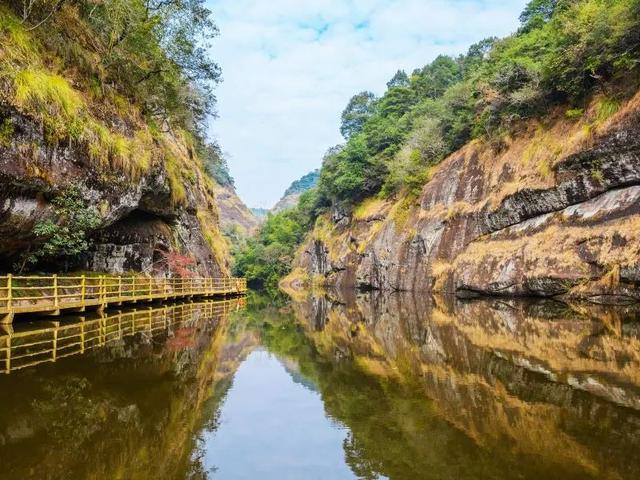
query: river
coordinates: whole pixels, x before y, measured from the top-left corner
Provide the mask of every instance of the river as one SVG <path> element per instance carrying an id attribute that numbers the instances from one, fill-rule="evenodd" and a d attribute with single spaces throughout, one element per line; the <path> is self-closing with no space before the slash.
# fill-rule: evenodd
<path id="1" fill-rule="evenodd" d="M 300 294 L 293 299 L 252 294 L 249 298 L 167 305 L 70 317 L 17 322 L 0 337 L 0 479 L 400 479 L 635 479 L 640 477 L 640 319 L 637 307 L 602 307 L 501 299 L 459 300 L 424 295 L 326 292 L 318 295 Z"/>

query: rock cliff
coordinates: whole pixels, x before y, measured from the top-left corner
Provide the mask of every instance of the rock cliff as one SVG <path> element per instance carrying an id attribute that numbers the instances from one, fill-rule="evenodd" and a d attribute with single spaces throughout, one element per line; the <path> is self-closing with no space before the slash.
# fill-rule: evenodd
<path id="1" fill-rule="evenodd" d="M 319 219 L 313 232 L 299 250 L 292 273 L 284 283 L 293 284 L 311 280 L 329 285 L 387 290 L 444 291 L 466 296 L 482 294 L 549 297 L 554 296 L 581 297 L 597 303 L 626 303 L 640 300 L 640 136 L 640 94 L 636 94 L 607 119 L 599 114 L 599 100 L 594 98 L 580 119 L 569 119 L 560 110 L 542 120 L 529 122 L 510 138 L 473 141 L 432 169 L 430 179 L 416 198 L 406 196 L 393 200 L 369 199 L 349 213 L 338 209 Z"/>
<path id="2" fill-rule="evenodd" d="M 225 247 L 218 230 L 217 209 L 213 194 L 215 186 L 199 169 L 193 168 L 192 182 L 173 183 L 167 164 L 161 156 L 147 170 L 136 177 L 125 171 L 94 165 L 83 148 L 71 143 L 52 145 L 46 141 L 42 127 L 31 118 L 11 108 L 1 107 L 0 122 L 12 124 L 12 137 L 0 146 L 0 270 L 11 271 L 19 256 L 40 241 L 32 231 L 36 223 L 49 219 L 58 220 L 50 201 L 71 185 L 79 188 L 87 202 L 87 207 L 98 211 L 100 222 L 93 234 L 92 249 L 70 267 L 117 273 L 128 271 L 159 273 L 168 268 L 163 255 L 173 251 L 192 255 L 197 272 L 202 275 L 218 275 L 227 271 Z M 178 139 L 166 138 L 172 149 L 186 160 L 191 153 Z M 183 196 L 176 198 L 176 190 Z"/>
<path id="3" fill-rule="evenodd" d="M 215 194 L 219 187 L 205 172 L 200 152 L 203 141 L 187 121 L 170 123 L 166 118 L 143 113 L 146 107 L 94 72 L 99 69 L 94 50 L 97 44 L 90 42 L 92 27 L 72 8 L 63 5 L 48 27 L 51 33 L 28 28 L 5 6 L 0 7 L 0 272 L 24 270 L 25 265 L 41 270 L 85 269 L 116 273 L 135 271 L 161 275 L 171 271 L 173 262 L 203 275 L 219 275 L 228 271 L 227 245 L 220 232 Z M 28 263 L 24 259 L 66 227 L 57 246 L 76 243 L 76 249 L 42 251 Z M 68 220 L 83 211 L 91 212 L 92 219 L 80 230 Z M 71 205 L 60 208 L 60 199 L 72 191 L 76 193 Z"/>
<path id="4" fill-rule="evenodd" d="M 225 232 L 237 229 L 242 236 L 251 236 L 256 232 L 260 224 L 260 220 L 241 200 L 233 187 L 229 186 L 221 187 L 216 190 L 216 199 L 219 211 L 220 221 L 220 225 Z"/>

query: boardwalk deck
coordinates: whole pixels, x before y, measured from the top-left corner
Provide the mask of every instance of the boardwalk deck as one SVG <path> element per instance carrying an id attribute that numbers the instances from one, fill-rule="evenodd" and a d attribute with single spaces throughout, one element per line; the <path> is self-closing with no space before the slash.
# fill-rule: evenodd
<path id="1" fill-rule="evenodd" d="M 58 315 L 64 310 L 83 311 L 89 307 L 103 308 L 109 305 L 195 297 L 213 297 L 247 293 L 246 279 L 225 277 L 217 278 L 157 278 L 138 276 L 57 276 L 0 276 L 0 323 L 11 323 L 16 314 L 25 313 L 36 313 Z"/>

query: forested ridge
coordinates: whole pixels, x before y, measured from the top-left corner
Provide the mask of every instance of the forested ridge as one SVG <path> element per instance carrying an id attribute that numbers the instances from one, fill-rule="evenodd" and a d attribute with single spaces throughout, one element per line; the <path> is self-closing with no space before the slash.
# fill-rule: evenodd
<path id="1" fill-rule="evenodd" d="M 595 116 L 586 128 L 594 128 L 615 113 L 623 102 L 637 91 L 640 53 L 640 3 L 636 0 L 532 0 L 520 15 L 520 26 L 514 34 L 503 39 L 488 38 L 471 46 L 466 54 L 455 57 L 441 55 L 427 65 L 410 73 L 399 71 L 388 81 L 386 93 L 380 98 L 366 91 L 355 94 L 342 113 L 340 128 L 346 142 L 329 149 L 323 159 L 318 186 L 303 195 L 297 208 L 269 217 L 258 238 L 238 253 L 236 267 L 238 273 L 271 285 L 290 270 L 295 251 L 319 217 L 326 211 L 338 218 L 350 215 L 363 200 L 373 197 L 410 204 L 430 180 L 435 166 L 453 152 L 476 140 L 487 142 L 499 153 L 519 131 L 527 120 L 537 119 L 543 122 L 546 116 L 560 112 L 567 120 L 582 119 L 590 102 L 596 99 Z M 540 170 L 550 169 L 548 164 L 540 164 Z"/>

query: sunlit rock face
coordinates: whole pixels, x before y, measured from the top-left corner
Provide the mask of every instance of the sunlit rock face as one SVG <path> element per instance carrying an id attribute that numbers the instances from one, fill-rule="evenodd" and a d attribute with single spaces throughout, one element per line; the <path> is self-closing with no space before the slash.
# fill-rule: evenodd
<path id="1" fill-rule="evenodd" d="M 299 252 L 294 266 L 296 277 L 322 275 L 322 284 L 338 287 L 360 287 L 384 290 L 427 291 L 433 290 L 464 295 L 536 296 L 543 297 L 565 296 L 588 299 L 594 302 L 623 304 L 640 300 L 639 280 L 640 248 L 640 94 L 628 102 L 616 115 L 595 130 L 581 121 L 573 123 L 559 115 L 545 120 L 545 125 L 532 121 L 520 132 L 498 146 L 482 141 L 472 142 L 443 161 L 416 200 L 375 201 L 368 207 L 357 209 L 350 216 L 330 217 L 318 225 Z"/>
<path id="2" fill-rule="evenodd" d="M 348 357 L 369 372 L 421 386 L 426 396 L 434 400 L 441 415 L 487 449 L 507 442 L 518 455 L 538 457 L 546 465 L 573 465 L 575 478 L 630 478 L 640 467 L 635 451 L 640 447 L 640 329 L 636 307 L 590 307 L 547 300 L 535 301 L 492 299 L 460 300 L 452 296 L 435 298 L 407 293 L 386 294 L 378 292 L 331 291 L 327 294 L 294 303 L 296 314 L 321 352 L 337 361 Z"/>
<path id="3" fill-rule="evenodd" d="M 38 222 L 50 219 L 57 221 L 51 199 L 71 186 L 79 188 L 89 208 L 95 209 L 100 218 L 100 223 L 92 233 L 93 247 L 85 256 L 72 259 L 69 267 L 120 273 L 133 270 L 161 274 L 166 268 L 158 257 L 165 252 L 174 251 L 193 256 L 195 270 L 202 275 L 217 275 L 227 271 L 226 258 L 214 250 L 207 238 L 220 235 L 213 186 L 200 177 L 183 185 L 185 197 L 178 202 L 173 199 L 175 186 L 171 184 L 164 158 L 154 158 L 150 168 L 138 175 L 98 165 L 91 161 L 86 150 L 72 143 L 52 145 L 47 143 L 42 126 L 28 117 L 0 106 L 0 119 L 9 119 L 14 127 L 10 142 L 0 144 L 0 270 L 7 271 L 19 260 L 22 253 L 27 252 L 41 241 L 32 232 Z M 175 151 L 189 158 L 190 153 L 179 140 L 167 138 Z M 45 261 L 41 268 L 60 269 L 60 264 L 47 265 Z"/>

